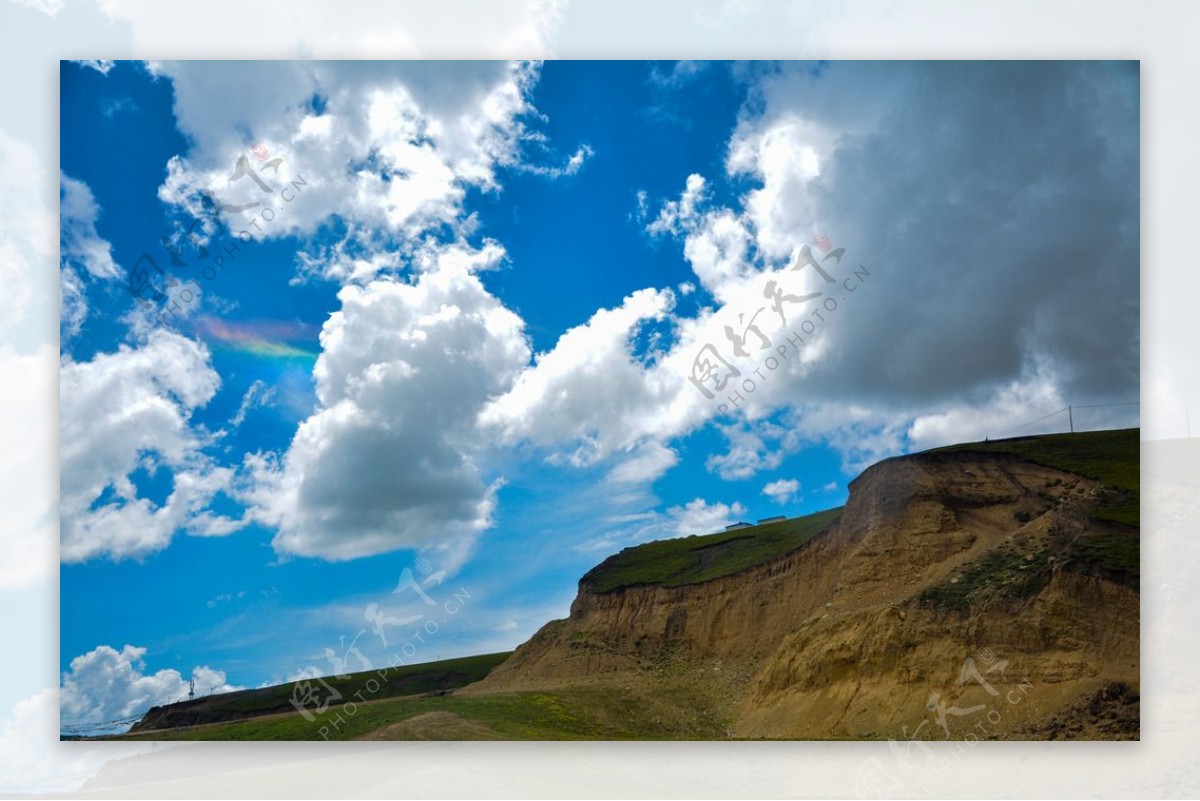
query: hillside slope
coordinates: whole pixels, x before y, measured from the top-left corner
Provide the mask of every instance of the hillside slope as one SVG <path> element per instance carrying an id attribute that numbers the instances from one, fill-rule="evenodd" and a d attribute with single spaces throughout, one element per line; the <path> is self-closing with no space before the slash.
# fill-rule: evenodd
<path id="1" fill-rule="evenodd" d="M 465 739 L 705 739 L 738 738 L 868 739 L 1136 739 L 1139 735 L 1139 453 L 1138 430 L 1022 438 L 957 446 L 881 461 L 853 480 L 845 507 L 756 527 L 641 545 L 614 555 L 583 576 L 568 618 L 550 622 L 505 660 L 500 655 L 420 667 L 359 709 L 340 726 L 327 725 L 336 708 L 314 724 L 285 708 L 291 685 L 156 711 L 128 737 L 159 739 L 315 739 Z"/>
<path id="2" fill-rule="evenodd" d="M 376 700 L 425 694 L 445 693 L 480 679 L 509 656 L 509 652 L 504 652 L 390 668 L 382 679 L 375 670 L 325 678 L 325 684 L 340 695 L 331 705 L 334 710 L 366 688 L 369 681 L 379 686 L 370 696 Z M 129 731 L 134 734 L 250 719 L 293 712 L 294 683 L 285 684 L 211 695 L 151 708 Z"/>
<path id="3" fill-rule="evenodd" d="M 673 571 L 616 586 L 606 580 L 619 564 L 585 575 L 568 619 L 549 623 L 484 680 L 459 692 L 470 695 L 608 685 L 627 691 L 675 677 L 705 694 L 733 737 L 802 738 L 960 737 L 985 720 L 975 736 L 1002 738 L 1137 737 L 1138 646 L 1137 431 L 1026 438 L 951 448 L 887 460 L 869 468 L 850 485 L 850 498 L 837 520 L 792 550 L 727 575 L 695 583 L 679 583 Z M 617 562 L 643 562 L 636 548 Z"/>

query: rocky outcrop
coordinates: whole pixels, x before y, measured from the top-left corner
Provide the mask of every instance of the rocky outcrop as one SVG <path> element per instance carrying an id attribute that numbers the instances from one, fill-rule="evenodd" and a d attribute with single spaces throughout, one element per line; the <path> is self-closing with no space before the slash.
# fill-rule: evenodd
<path id="1" fill-rule="evenodd" d="M 1097 570 L 1078 558 L 1078 543 L 1137 537 L 1137 531 L 1095 521 L 1089 514 L 1102 490 L 1095 481 L 1000 453 L 929 453 L 887 460 L 868 469 L 852 483 L 844 513 L 835 524 L 794 551 L 733 575 L 677 588 L 643 584 L 600 593 L 582 581 L 568 619 L 551 622 L 487 677 L 462 692 L 490 693 L 609 681 L 627 683 L 650 673 L 667 658 L 692 665 L 695 682 L 723 671 L 718 693 L 726 700 L 730 734 L 742 737 L 852 738 L 961 737 L 970 729 L 979 737 L 1021 737 L 1051 730 L 1075 736 L 1129 737 L 1128 709 L 1138 687 L 1138 601 L 1136 580 Z M 1070 713 L 1077 707 L 1090 712 L 1110 696 L 1123 706 L 1118 725 L 1088 727 L 1086 715 Z M 1105 691 L 1117 684 L 1129 693 Z"/>

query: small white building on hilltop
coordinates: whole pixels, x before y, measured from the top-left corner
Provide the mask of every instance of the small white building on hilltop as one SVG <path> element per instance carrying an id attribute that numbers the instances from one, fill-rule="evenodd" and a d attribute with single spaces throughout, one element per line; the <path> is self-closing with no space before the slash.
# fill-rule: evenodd
<path id="1" fill-rule="evenodd" d="M 736 522 L 736 523 L 725 526 L 725 531 L 728 531 L 752 527 L 750 523 L 744 522 Z"/>
<path id="2" fill-rule="evenodd" d="M 784 515 L 779 515 L 763 518 L 758 520 L 758 524 L 762 524 L 783 521 L 788 518 Z"/>

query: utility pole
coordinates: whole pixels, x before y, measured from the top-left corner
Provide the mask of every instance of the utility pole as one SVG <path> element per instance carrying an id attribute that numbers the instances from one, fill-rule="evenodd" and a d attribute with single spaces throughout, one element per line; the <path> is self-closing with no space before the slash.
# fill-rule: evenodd
<path id="1" fill-rule="evenodd" d="M 1069 404 L 1068 408 L 1070 428 L 1071 433 L 1074 433 L 1073 422 L 1073 413 L 1072 408 Z"/>
<path id="2" fill-rule="evenodd" d="M 188 698 L 190 700 L 194 699 L 195 693 L 195 681 L 194 676 L 190 681 Z"/>

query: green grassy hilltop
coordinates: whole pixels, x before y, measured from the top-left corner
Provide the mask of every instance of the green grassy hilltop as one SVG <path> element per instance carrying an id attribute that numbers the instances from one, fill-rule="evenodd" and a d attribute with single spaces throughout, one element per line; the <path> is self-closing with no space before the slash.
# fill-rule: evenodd
<path id="1" fill-rule="evenodd" d="M 774 559 L 796 549 L 833 524 L 841 516 L 842 508 L 838 507 L 801 517 L 706 535 L 650 542 L 622 550 L 585 574 L 581 582 L 594 592 L 604 593 L 635 585 L 655 585 L 674 587 L 700 583 L 736 573 Z"/>

